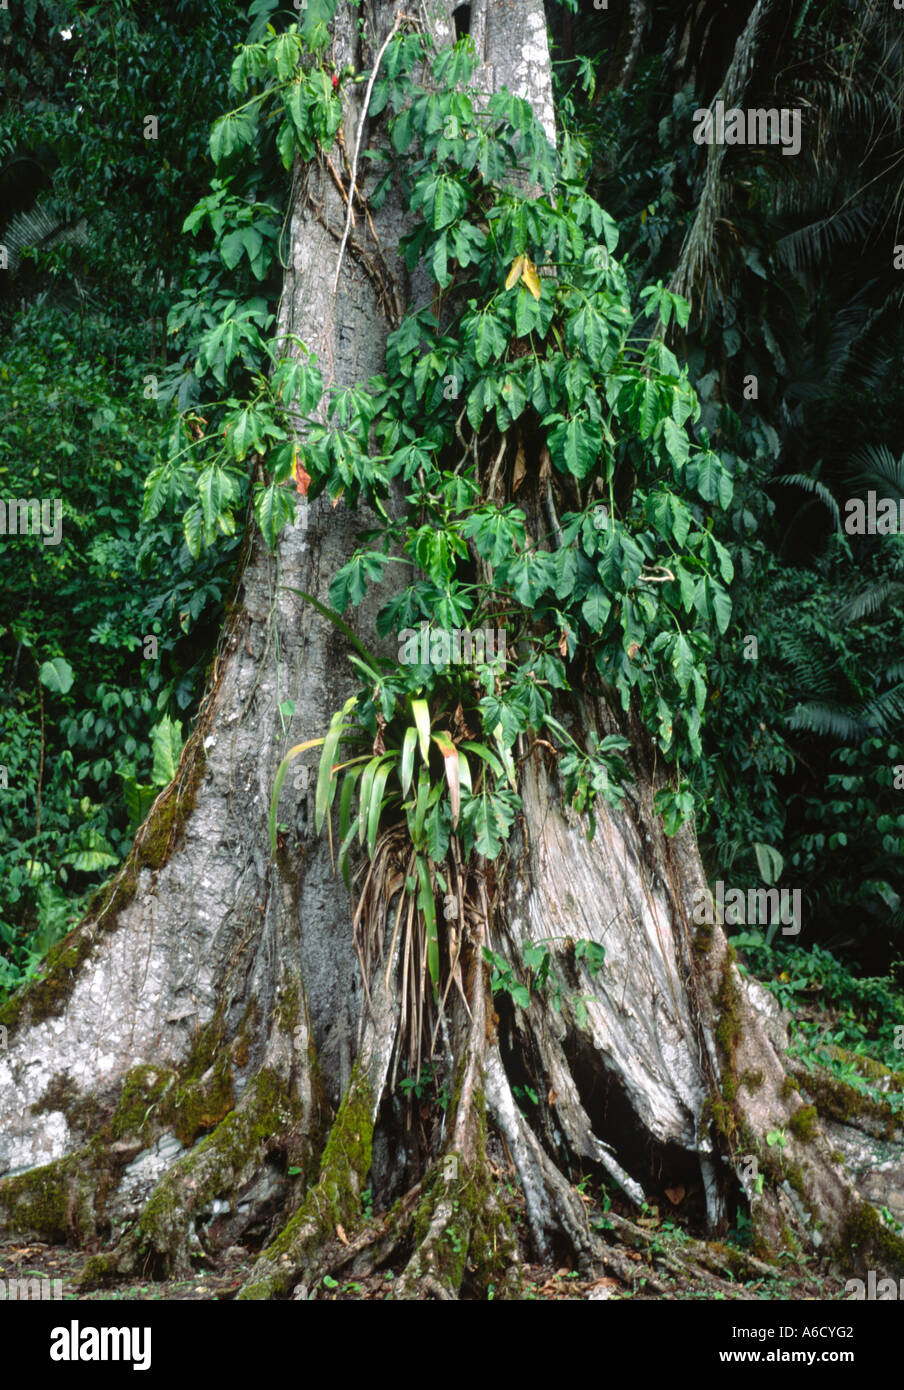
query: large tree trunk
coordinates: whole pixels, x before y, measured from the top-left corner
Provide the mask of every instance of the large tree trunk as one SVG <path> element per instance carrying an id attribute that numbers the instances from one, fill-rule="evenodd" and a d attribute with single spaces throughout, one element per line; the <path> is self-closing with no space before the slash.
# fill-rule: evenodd
<path id="1" fill-rule="evenodd" d="M 126 865 L 83 922 L 54 953 L 48 975 L 6 1007 L 11 1045 L 0 1061 L 0 1223 L 8 1230 L 58 1239 L 120 1238 L 88 1271 L 93 1280 L 135 1266 L 189 1270 L 193 1254 L 243 1241 L 261 1251 L 243 1297 L 304 1296 L 324 1273 L 396 1265 L 402 1297 L 454 1297 L 463 1289 L 518 1291 L 518 1268 L 512 1226 L 492 1176 L 505 1148 L 519 1175 L 534 1250 L 543 1258 L 569 1249 L 582 1266 L 633 1277 L 634 1265 L 590 1227 L 571 1167 L 607 1174 L 634 1206 L 680 1189 L 701 1233 L 720 1233 L 743 1185 L 755 1216 L 759 1255 L 769 1258 L 794 1234 L 803 1247 L 857 1245 L 861 1260 L 892 1268 L 899 1250 L 835 1163 L 738 973 L 720 926 L 694 928 L 691 907 L 705 880 L 691 832 L 666 840 L 651 805 L 655 788 L 643 732 L 633 728 L 635 782 L 621 813 L 601 809 L 593 842 L 565 811 L 548 749 L 523 750 L 519 779 L 525 811 L 504 873 L 462 868 L 460 991 L 451 990 L 435 1064 L 451 1095 L 444 1121 L 418 1146 L 392 1082 L 399 1044 L 401 1004 L 392 971 L 377 971 L 368 1009 L 352 940 L 350 902 L 315 831 L 307 792 L 285 788 L 280 816 L 294 818 L 294 832 L 273 862 L 266 818 L 275 769 L 288 743 L 320 733 L 348 694 L 343 640 L 292 588 L 326 599 L 330 577 L 352 552 L 358 519 L 320 498 L 304 527 L 284 533 L 275 562 L 259 541 L 252 542 L 207 695 L 175 781 L 157 800 Z M 384 338 L 412 293 L 396 252 L 405 219 L 391 201 L 374 218 L 379 250 L 358 223 L 332 294 L 345 207 L 328 170 L 317 162 L 299 171 L 281 323 L 318 353 L 326 383 L 351 384 L 382 368 Z M 476 0 L 470 17 L 485 87 L 519 90 L 551 124 L 551 87 L 541 0 Z M 483 946 L 519 963 L 523 942 L 549 938 L 561 1008 L 538 996 L 528 1011 L 492 1004 Z M 334 24 L 334 65 L 368 66 L 395 18 L 391 5 L 376 0 L 363 54 L 348 7 Z M 724 1252 L 690 1243 L 685 1270 L 718 1281 L 726 1271 Z M 573 952 L 579 938 L 605 945 L 605 969 L 591 977 Z M 612 1215 L 611 1230 L 627 1244 L 649 1243 L 645 1228 Z M 431 21 L 441 42 L 452 39 L 451 3 L 432 4 Z M 538 1094 L 537 1118 L 529 1124 L 512 1090 L 527 1081 Z M 613 715 L 588 704 L 577 713 L 580 726 L 614 729 Z M 345 148 L 354 148 L 360 85 L 345 122 Z M 354 618 L 369 640 L 375 611 L 365 603 Z M 769 1129 L 787 1129 L 780 1160 L 765 1140 Z M 298 712 L 284 733 L 278 704 L 290 696 Z M 362 1194 L 370 1186 L 376 1215 L 364 1220 Z"/>

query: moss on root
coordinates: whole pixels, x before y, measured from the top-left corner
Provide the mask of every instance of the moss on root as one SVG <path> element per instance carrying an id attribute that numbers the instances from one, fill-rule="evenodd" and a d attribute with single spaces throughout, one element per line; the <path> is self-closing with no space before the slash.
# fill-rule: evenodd
<path id="1" fill-rule="evenodd" d="M 485 1153 L 481 1152 L 469 1166 L 458 1164 L 455 1179 L 445 1178 L 445 1157 L 433 1172 L 425 1187 L 414 1222 L 415 1249 L 423 1244 L 439 1206 L 444 1205 L 448 1211 L 440 1240 L 431 1245 L 424 1261 L 422 1273 L 435 1279 L 448 1290 L 457 1292 L 468 1279 L 485 1291 L 497 1281 L 502 1282 L 513 1264 L 516 1249 L 507 1215 L 497 1200 Z"/>
<path id="2" fill-rule="evenodd" d="M 735 1149 L 738 1143 L 746 1143 L 744 1122 L 737 1102 L 739 1086 L 757 1075 L 749 1072 L 738 1078 L 735 1057 L 737 1046 L 741 1036 L 741 1025 L 738 1017 L 739 993 L 734 976 L 731 954 L 727 952 L 714 1002 L 718 1012 L 718 1019 L 715 1025 L 715 1036 L 723 1058 L 719 1081 L 718 1093 L 710 1097 L 704 1108 L 704 1119 L 708 1118 L 730 1150 Z M 746 1151 L 753 1152 L 749 1144 Z"/>
<path id="3" fill-rule="evenodd" d="M 121 1096 L 111 1122 L 112 1136 L 116 1141 L 132 1137 L 148 1144 L 156 1131 L 172 1131 L 185 1147 L 189 1147 L 197 1136 L 216 1127 L 235 1106 L 235 1092 L 229 1053 L 223 1051 L 202 1077 L 179 1082 L 176 1072 L 166 1068 L 142 1065 L 132 1069 L 124 1078 Z"/>
<path id="4" fill-rule="evenodd" d="M 150 1137 L 152 1115 L 171 1088 L 176 1076 L 170 1069 L 146 1065 L 141 1065 L 134 1068 L 125 1076 L 119 1101 L 111 1121 L 111 1131 L 114 1139 L 119 1140 L 127 1138 L 146 1139 Z"/>
<path id="5" fill-rule="evenodd" d="M 315 1247 L 324 1240 L 333 1237 L 337 1224 L 352 1227 L 362 1217 L 361 1196 L 370 1170 L 372 1157 L 374 1100 L 366 1081 L 356 1068 L 326 1142 L 317 1183 L 309 1191 L 302 1205 L 260 1257 L 257 1268 L 238 1296 L 241 1300 L 266 1300 L 286 1296 L 298 1279 L 308 1245 Z"/>
<path id="6" fill-rule="evenodd" d="M 487 1134 L 485 1094 L 479 1086 L 475 1086 L 470 1095 L 469 1124 L 470 1160 L 466 1163 L 456 1154 L 447 1152 L 440 1158 L 426 1178 L 413 1223 L 414 1254 L 401 1282 L 405 1292 L 416 1295 L 422 1282 L 427 1293 L 435 1283 L 454 1297 L 465 1283 L 486 1293 L 491 1285 L 510 1295 L 517 1284 L 517 1251 L 508 1216 L 497 1195 L 487 1157 Z M 463 1087 L 471 1065 L 466 1056 L 460 1062 L 452 1088 L 451 1115 L 458 1116 Z M 447 1166 L 454 1159 L 454 1168 Z"/>
<path id="7" fill-rule="evenodd" d="M 901 1122 L 901 1118 L 888 1102 L 866 1095 L 845 1081 L 826 1072 L 813 1071 L 804 1077 L 801 1083 L 812 1097 L 819 1114 L 841 1123 L 854 1124 L 861 1118 L 869 1119 L 883 1129 L 886 1139 L 893 1140 Z"/>
<path id="8" fill-rule="evenodd" d="M 851 1250 L 855 1251 L 861 1264 L 865 1265 L 870 1260 L 882 1261 L 882 1271 L 904 1275 L 904 1240 L 885 1225 L 874 1207 L 863 1202 L 847 1220 L 837 1247 L 837 1255 L 850 1257 Z"/>
<path id="9" fill-rule="evenodd" d="M 97 1228 L 97 1206 L 101 1207 L 109 1184 L 103 1181 L 104 1171 L 97 1168 L 97 1152 L 90 1148 L 51 1163 L 5 1179 L 0 1190 L 0 1216 L 3 1225 L 23 1234 L 33 1232 L 52 1243 L 64 1243 L 70 1240 L 83 1240 L 95 1233 Z"/>
<path id="10" fill-rule="evenodd" d="M 107 1282 L 115 1279 L 119 1274 L 116 1253 L 102 1253 L 93 1255 L 86 1261 L 81 1270 L 76 1281 L 77 1287 L 83 1291 L 98 1288 Z"/>
<path id="11" fill-rule="evenodd" d="M 52 1242 L 64 1243 L 70 1235 L 69 1208 L 69 1191 L 72 1174 L 72 1161 L 62 1160 L 4 1180 L 1 1204 L 17 1228 L 24 1233 L 33 1231 Z"/>
<path id="12" fill-rule="evenodd" d="M 866 1079 L 874 1082 L 889 1081 L 897 1092 L 904 1091 L 904 1072 L 893 1070 L 877 1059 L 867 1055 L 853 1052 L 848 1049 L 835 1045 L 827 1045 L 825 1051 L 834 1059 L 850 1066 Z"/>
<path id="13" fill-rule="evenodd" d="M 742 1085 L 751 1095 L 761 1089 L 765 1079 L 762 1070 L 748 1070 L 737 1076 L 736 1054 L 742 1031 L 739 1015 L 740 993 L 732 968 L 733 953 L 728 951 L 714 1001 L 719 1012 L 714 1032 L 722 1057 L 719 1092 L 708 1100 L 703 1112 L 730 1154 L 755 1156 L 761 1173 L 774 1193 L 786 1182 L 806 1201 L 807 1193 L 802 1169 L 796 1164 L 788 1162 L 755 1137 L 745 1119 L 739 1096 Z M 758 1258 L 773 1262 L 780 1252 L 775 1244 L 778 1233 L 770 1200 L 757 1196 L 751 1203 L 753 1249 Z M 798 1140 L 806 1142 L 815 1137 L 818 1125 L 817 1111 L 811 1106 L 800 1106 L 788 1121 L 788 1127 Z M 786 1099 L 797 1090 L 796 1082 L 786 1076 L 781 1091 L 782 1098 Z M 781 1240 L 796 1246 L 796 1239 L 790 1231 L 782 1229 Z"/>
<path id="14" fill-rule="evenodd" d="M 812 1105 L 799 1107 L 789 1118 L 788 1127 L 797 1138 L 804 1142 L 810 1142 L 815 1138 L 818 1131 L 818 1114 L 816 1108 Z"/>
<path id="15" fill-rule="evenodd" d="M 165 1259 L 179 1258 L 188 1214 L 235 1185 L 241 1174 L 251 1168 L 263 1151 L 300 1117 L 300 1105 L 289 1094 L 284 1083 L 275 1072 L 263 1068 L 252 1080 L 240 1107 L 231 1111 L 208 1136 L 164 1175 L 143 1209 L 138 1224 L 140 1233 L 153 1252 Z"/>
<path id="16" fill-rule="evenodd" d="M 77 926 L 68 936 L 51 948 L 45 962 L 45 976 L 24 987 L 0 1008 L 0 1024 L 6 1027 L 10 1036 L 14 1033 L 26 1011 L 30 1022 L 38 1023 L 62 1013 L 74 987 L 77 972 L 91 952 L 93 940 L 83 928 Z"/>
<path id="17" fill-rule="evenodd" d="M 731 963 L 726 961 L 715 1003 L 719 1011 L 719 1019 L 715 1029 L 716 1039 L 725 1057 L 733 1067 L 735 1050 L 741 1035 L 741 1027 L 738 1017 L 739 993 Z"/>
<path id="18" fill-rule="evenodd" d="M 693 941 L 694 950 L 699 954 L 705 954 L 711 951 L 713 942 L 714 923 L 702 923 L 697 925 Z"/>
<path id="19" fill-rule="evenodd" d="M 230 1054 L 235 1065 L 242 1070 L 248 1065 L 252 1042 L 260 1024 L 261 1013 L 257 998 L 252 998 L 247 1005 L 235 1037 L 230 1045 Z"/>
<path id="20" fill-rule="evenodd" d="M 223 1052 L 208 1073 L 197 1082 L 190 1082 L 178 1088 L 172 1099 L 172 1126 L 175 1134 L 185 1146 L 189 1146 L 198 1134 L 214 1128 L 226 1118 L 235 1106 L 235 1093 L 232 1072 L 228 1055 Z"/>

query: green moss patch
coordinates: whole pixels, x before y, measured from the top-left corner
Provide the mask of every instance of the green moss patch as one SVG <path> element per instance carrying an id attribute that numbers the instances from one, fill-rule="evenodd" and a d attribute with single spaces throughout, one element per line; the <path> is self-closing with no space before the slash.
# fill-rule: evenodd
<path id="1" fill-rule="evenodd" d="M 788 1126 L 794 1135 L 802 1141 L 807 1142 L 815 1138 L 818 1130 L 818 1114 L 815 1106 L 802 1106 L 789 1117 Z"/>
<path id="2" fill-rule="evenodd" d="M 90 924 L 111 932 L 118 926 L 120 913 L 134 897 L 141 868 L 160 869 L 181 837 L 186 820 L 194 808 L 198 789 L 206 766 L 202 739 L 196 733 L 183 754 L 188 774 L 182 783 L 174 782 L 158 800 L 137 836 L 126 863 L 110 884 L 100 888 L 89 903 L 85 919 L 48 952 L 41 977 L 23 988 L 0 1008 L 0 1023 L 12 1034 L 25 1017 L 27 1022 L 37 1023 L 62 1014 L 74 988 L 79 971 L 92 952 L 95 939 Z"/>
<path id="3" fill-rule="evenodd" d="M 904 1274 L 904 1240 L 889 1229 L 882 1221 L 877 1211 L 870 1205 L 862 1203 L 846 1222 L 838 1247 L 838 1253 L 849 1257 L 851 1250 L 855 1251 L 864 1266 L 871 1260 L 881 1261 L 881 1269 L 884 1274 L 894 1273 L 900 1275 Z"/>
<path id="4" fill-rule="evenodd" d="M 886 1138 L 893 1139 L 901 1123 L 901 1116 L 895 1112 L 889 1103 L 866 1095 L 841 1079 L 824 1072 L 813 1071 L 801 1082 L 812 1097 L 819 1114 L 842 1123 L 856 1123 L 858 1118 L 867 1117 L 882 1127 Z"/>
<path id="5" fill-rule="evenodd" d="M 169 1069 L 147 1065 L 143 1065 L 132 1069 L 126 1076 L 118 1105 L 111 1122 L 112 1136 L 117 1140 L 132 1137 L 149 1140 L 154 1113 L 171 1090 L 176 1075 Z"/>

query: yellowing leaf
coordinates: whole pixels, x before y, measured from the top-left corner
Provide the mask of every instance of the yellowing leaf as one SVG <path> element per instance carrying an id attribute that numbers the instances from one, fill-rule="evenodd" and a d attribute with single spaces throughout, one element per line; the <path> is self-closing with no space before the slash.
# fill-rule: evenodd
<path id="1" fill-rule="evenodd" d="M 524 256 L 518 256 L 513 263 L 505 283 L 505 290 L 510 289 L 518 282 L 522 275 L 525 262 Z"/>
<path id="2" fill-rule="evenodd" d="M 445 731 L 433 735 L 433 740 L 443 755 L 446 777 L 449 789 L 450 803 L 452 811 L 452 820 L 453 830 L 457 827 L 460 811 L 460 794 L 461 770 L 459 762 L 458 751 Z"/>
<path id="3" fill-rule="evenodd" d="M 535 299 L 539 301 L 541 294 L 541 287 L 539 278 L 536 267 L 529 258 L 525 258 L 524 266 L 521 277 L 524 283 Z"/>
<path id="4" fill-rule="evenodd" d="M 428 704 L 424 699 L 412 699 L 411 707 L 418 733 L 420 750 L 425 763 L 429 762 L 430 724 L 430 718 Z"/>

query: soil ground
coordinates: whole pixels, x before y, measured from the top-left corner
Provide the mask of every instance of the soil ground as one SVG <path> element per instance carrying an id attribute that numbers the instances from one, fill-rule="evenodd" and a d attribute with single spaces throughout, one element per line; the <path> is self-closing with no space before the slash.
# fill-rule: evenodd
<path id="1" fill-rule="evenodd" d="M 62 1280 L 63 1301 L 227 1301 L 233 1299 L 253 1267 L 257 1252 L 238 1246 L 204 1260 L 190 1278 L 159 1280 L 130 1278 L 104 1288 L 81 1293 L 77 1280 L 92 1251 L 34 1242 L 0 1241 L 0 1279 L 45 1278 Z M 633 1289 L 617 1278 L 605 1277 L 587 1281 L 571 1268 L 524 1264 L 524 1299 L 547 1301 L 581 1301 L 607 1299 L 706 1300 L 713 1297 L 712 1291 L 673 1277 L 655 1263 L 657 1257 L 627 1249 L 626 1253 L 638 1270 Z M 774 1277 L 739 1285 L 739 1296 L 764 1300 L 844 1300 L 844 1282 L 806 1262 L 790 1261 Z M 392 1300 L 394 1280 L 402 1270 L 389 1268 L 359 1280 L 339 1280 L 331 1287 L 323 1283 L 314 1297 L 333 1301 Z M 662 1251 L 680 1251 L 681 1232 L 662 1231 Z M 644 1289 L 648 1271 L 670 1290 L 664 1294 Z M 461 1297 L 469 1300 L 466 1288 Z"/>

